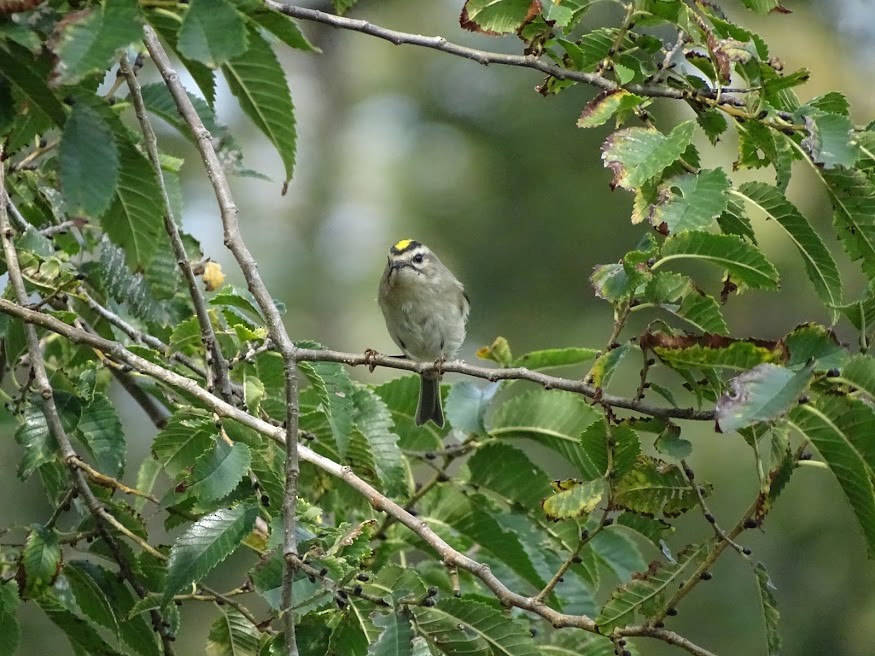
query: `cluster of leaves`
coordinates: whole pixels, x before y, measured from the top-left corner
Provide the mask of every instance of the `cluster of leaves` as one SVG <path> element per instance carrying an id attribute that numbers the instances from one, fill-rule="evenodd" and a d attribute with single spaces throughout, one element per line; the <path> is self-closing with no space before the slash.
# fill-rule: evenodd
<path id="1" fill-rule="evenodd" d="M 309 451 L 341 465 L 410 512 L 458 552 L 474 556 L 512 590 L 565 614 L 592 618 L 594 631 L 554 630 L 538 614 L 510 616 L 480 576 L 447 568 L 421 536 L 379 512 L 381 502 L 339 482 L 311 461 L 302 463 L 297 529 L 300 561 L 293 588 L 300 654 L 490 654 L 637 653 L 623 629 L 660 627 L 731 540 L 717 528 L 692 545 L 672 545 L 675 518 L 705 504 L 711 486 L 695 482 L 686 461 L 693 447 L 670 417 L 685 401 L 712 410 L 720 432 L 738 432 L 754 451 L 763 477 L 738 531 L 761 523 L 810 444 L 835 473 L 873 551 L 875 540 L 875 360 L 866 354 L 875 311 L 875 129 L 854 127 L 845 98 L 833 92 L 801 105 L 792 91 L 808 73 L 782 74 L 762 38 L 730 22 L 709 2 L 634 0 L 621 26 L 580 33 L 590 1 L 466 0 L 460 24 L 485 34 L 518 34 L 526 49 L 572 72 L 595 75 L 605 89 L 581 111 L 580 127 L 642 120 L 607 136 L 602 153 L 615 185 L 634 193 L 632 220 L 653 229 L 621 262 L 597 266 L 591 280 L 596 294 L 614 306 L 618 335 L 630 313 L 661 310 L 667 318 L 633 340 L 601 352 L 587 348 L 542 350 L 516 358 L 501 339 L 482 353 L 501 367 L 537 370 L 592 363 L 587 381 L 603 396 L 631 350 L 646 356 L 636 401 L 653 392 L 668 410 L 650 418 L 622 418 L 572 392 L 527 389 L 512 380 L 481 387 L 463 381 L 444 391 L 451 434 L 413 422 L 418 380 L 410 375 L 376 387 L 355 382 L 339 362 L 300 362 L 299 426 Z M 3 546 L 0 571 L 0 654 L 13 653 L 20 641 L 15 609 L 33 602 L 68 636 L 76 653 L 160 654 L 149 613 L 157 611 L 171 634 L 182 630 L 177 603 L 219 601 L 207 652 L 274 655 L 284 648 L 270 621 L 292 610 L 282 608 L 284 452 L 271 438 L 181 389 L 131 377 L 110 354 L 40 335 L 62 426 L 89 465 L 92 488 L 126 539 L 109 549 L 105 527 L 73 493 L 74 485 L 26 372 L 29 357 L 22 322 L 5 314 L 0 319 L 7 408 L 18 419 L 19 477 L 38 476 L 55 512 L 47 521 L 9 530 L 22 535 L 20 546 Z M 72 11 L 62 3 L 48 2 L 0 22 L 0 106 L 0 127 L 18 260 L 37 309 L 123 345 L 129 352 L 207 387 L 208 356 L 199 322 L 168 246 L 161 179 L 175 220 L 182 218 L 178 173 L 183 161 L 164 152 L 157 172 L 144 152 L 144 137 L 128 128 L 132 103 L 101 85 L 123 49 L 140 50 L 143 28 L 156 31 L 193 77 L 201 95 L 190 98 L 230 173 L 248 175 L 233 137 L 214 117 L 215 71 L 220 69 L 244 112 L 279 150 L 288 181 L 294 164 L 295 136 L 291 96 L 271 43 L 313 50 L 292 21 L 256 0 L 194 0 L 180 5 L 113 0 Z M 759 247 L 753 217 L 774 219 L 797 247 L 815 292 L 834 320 L 847 320 L 861 335 L 858 355 L 836 341 L 829 327 L 806 323 L 775 342 L 731 337 L 723 310 L 735 293 L 778 290 L 779 272 Z M 209 298 L 208 317 L 231 370 L 231 404 L 277 428 L 289 415 L 282 358 L 270 349 L 263 315 L 247 292 L 227 287 Z M 858 300 L 847 303 L 837 262 L 811 223 L 784 195 L 796 161 L 812 166 L 833 203 L 836 235 L 869 284 Z M 148 458 L 136 465 L 135 494 L 118 483 L 129 466 L 123 423 L 106 393 L 115 375 L 165 410 Z M 712 144 L 732 132 L 740 143 L 736 168 L 774 168 L 776 181 L 735 184 L 723 169 L 702 169 L 694 139 L 699 129 Z M 660 132 L 645 109 L 659 95 L 686 101 L 697 117 Z M 164 83 L 143 86 L 144 107 L 191 138 Z M 238 550 L 249 555 L 235 588 L 217 597 L 203 580 Z M 778 650 L 777 613 L 765 567 L 751 562 L 765 613 L 769 654 Z M 666 270 L 678 259 L 715 265 L 723 277 L 715 294 L 693 276 Z M 541 93 L 557 93 L 581 81 L 558 73 L 543 81 Z M 551 469 L 534 463 L 528 452 L 532 442 L 553 453 Z M 678 30 L 677 48 L 654 35 L 666 25 Z M 783 10 L 777 0 L 748 0 L 756 11 Z M 198 243 L 183 236 L 189 261 L 203 260 Z M 669 371 L 676 385 L 648 380 L 656 367 Z M 123 569 L 142 584 L 138 594 L 115 574 Z M 165 530 L 175 535 L 170 546 L 155 546 Z M 259 618 L 248 607 L 269 607 Z M 339 13 L 355 3 L 337 0 Z"/>

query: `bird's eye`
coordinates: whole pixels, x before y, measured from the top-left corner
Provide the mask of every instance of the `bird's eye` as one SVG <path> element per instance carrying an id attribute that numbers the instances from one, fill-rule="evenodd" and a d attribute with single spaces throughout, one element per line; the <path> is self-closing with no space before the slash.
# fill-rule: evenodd
<path id="1" fill-rule="evenodd" d="M 416 255 L 412 258 L 414 263 L 419 264 L 423 263 L 424 257 L 422 253 Z"/>

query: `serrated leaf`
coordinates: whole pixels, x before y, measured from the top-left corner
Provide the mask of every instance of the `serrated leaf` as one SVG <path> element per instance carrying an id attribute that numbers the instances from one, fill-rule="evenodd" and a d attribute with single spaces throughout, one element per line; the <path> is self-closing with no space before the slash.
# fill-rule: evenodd
<path id="1" fill-rule="evenodd" d="M 397 612 L 381 613 L 375 612 L 371 617 L 374 625 L 382 631 L 377 640 L 368 646 L 368 656 L 408 656 L 412 654 L 412 642 L 414 635 L 409 612 L 404 609 Z"/>
<path id="2" fill-rule="evenodd" d="M 611 528 L 601 531 L 593 537 L 584 552 L 584 557 L 587 550 L 591 550 L 598 561 L 608 567 L 620 581 L 626 581 L 637 572 L 645 568 L 646 563 L 635 540 L 624 532 Z"/>
<path id="3" fill-rule="evenodd" d="M 461 27 L 470 31 L 492 34 L 504 34 L 516 31 L 523 26 L 525 22 L 537 15 L 541 7 L 539 0 L 466 0 L 460 18 Z"/>
<path id="4" fill-rule="evenodd" d="M 813 403 L 798 405 L 790 411 L 788 418 L 790 423 L 805 437 L 811 441 L 832 470 L 855 514 L 866 541 L 870 559 L 875 553 L 875 489 L 872 484 L 875 479 L 875 443 L 867 437 L 875 434 L 875 410 L 861 401 L 844 396 L 823 396 Z"/>
<path id="5" fill-rule="evenodd" d="M 280 12 L 267 7 L 258 0 L 234 0 L 236 7 L 250 19 L 269 32 L 287 46 L 300 50 L 314 52 L 319 52 L 319 49 L 312 45 L 302 33 L 295 22 L 291 18 Z"/>
<path id="6" fill-rule="evenodd" d="M 562 482 L 561 490 L 543 500 L 542 507 L 547 518 L 553 520 L 571 519 L 588 515 L 598 506 L 603 496 L 605 483 L 601 478 L 592 481 L 584 482 L 574 480 Z"/>
<path id="7" fill-rule="evenodd" d="M 160 200 L 162 196 L 154 171 L 148 160 L 129 142 L 120 142 L 119 149 L 121 166 L 116 191 L 116 197 L 109 210 L 101 218 L 101 225 L 114 243 L 124 249 L 127 261 L 133 269 L 142 269 L 148 264 L 159 245 L 159 235 L 163 234 L 163 225 L 164 208 Z"/>
<path id="8" fill-rule="evenodd" d="M 21 556 L 25 584 L 24 591 L 27 596 L 33 598 L 40 596 L 57 578 L 62 562 L 62 556 L 58 539 L 53 531 L 38 525 L 33 525 L 27 536 Z"/>
<path id="9" fill-rule="evenodd" d="M 111 599 L 107 595 L 107 591 L 100 586 L 100 582 L 96 580 L 89 573 L 96 565 L 89 563 L 83 565 L 83 561 L 72 561 L 65 566 L 63 572 L 65 577 L 76 600 L 76 604 L 85 616 L 94 623 L 105 628 L 118 638 L 120 629 L 118 619 L 115 613 Z"/>
<path id="10" fill-rule="evenodd" d="M 858 354 L 852 357 L 846 364 L 841 372 L 841 379 L 860 389 L 867 393 L 872 400 L 875 400 L 875 358 L 867 355 Z"/>
<path id="11" fill-rule="evenodd" d="M 542 469 L 528 458 L 523 451 L 501 442 L 494 442 L 478 449 L 466 463 L 470 476 L 470 482 L 478 486 L 495 492 L 507 499 L 517 502 L 527 509 L 536 508 L 542 499 L 550 493 L 549 479 Z"/>
<path id="12" fill-rule="evenodd" d="M 650 336 L 646 343 L 648 349 L 653 351 L 663 362 L 674 368 L 684 368 L 721 369 L 745 371 L 763 363 L 784 361 L 784 353 L 779 343 L 758 343 L 754 340 L 748 341 L 740 341 L 718 336 L 686 337 L 674 338 L 658 333 Z"/>
<path id="13" fill-rule="evenodd" d="M 670 261 L 677 259 L 689 259 L 712 263 L 728 271 L 736 282 L 751 288 L 773 290 L 778 288 L 778 273 L 774 266 L 768 261 L 759 249 L 734 235 L 725 235 L 696 231 L 690 231 L 668 237 L 662 245 L 659 260 L 650 268 L 655 269 Z"/>
<path id="14" fill-rule="evenodd" d="M 786 362 L 786 366 L 794 369 L 812 362 L 815 371 L 825 371 L 835 368 L 840 368 L 845 365 L 849 357 L 848 349 L 840 343 L 832 330 L 813 323 L 805 323 L 798 326 L 781 340 L 789 354 Z"/>
<path id="15" fill-rule="evenodd" d="M 226 607 L 211 627 L 206 644 L 206 656 L 258 656 L 261 631 L 236 609 Z"/>
<path id="16" fill-rule="evenodd" d="M 804 216 L 775 188 L 761 182 L 749 182 L 740 186 L 737 194 L 758 208 L 783 227 L 798 249 L 803 259 L 808 276 L 812 282 L 821 301 L 830 308 L 842 304 L 842 284 L 838 268 L 829 250 Z"/>
<path id="17" fill-rule="evenodd" d="M 24 480 L 44 464 L 54 461 L 58 449 L 57 444 L 50 434 L 42 409 L 35 405 L 27 408 L 24 413 L 23 422 L 15 434 L 16 441 L 23 448 L 24 452 L 17 472 L 20 479 Z"/>
<path id="18" fill-rule="evenodd" d="M 127 446 L 122 425 L 110 400 L 104 394 L 96 394 L 90 403 L 82 406 L 81 415 L 77 428 L 77 434 L 93 457 L 98 469 L 104 473 L 117 478 L 121 477 L 124 470 Z"/>
<path id="19" fill-rule="evenodd" d="M 187 11 L 179 28 L 177 48 L 183 56 L 202 63 L 214 69 L 247 51 L 247 35 L 244 18 L 228 0 L 191 0 Z"/>
<path id="20" fill-rule="evenodd" d="M 780 617 L 777 607 L 777 600 L 774 593 L 774 587 L 764 565 L 758 562 L 754 568 L 766 632 L 767 656 L 779 656 L 781 649 L 781 637 L 778 626 Z"/>
<path id="21" fill-rule="evenodd" d="M 681 433 L 680 427 L 674 424 L 669 424 L 663 432 L 655 440 L 654 445 L 659 452 L 663 454 L 679 460 L 689 457 L 692 452 L 692 444 L 687 440 L 680 437 Z"/>
<path id="22" fill-rule="evenodd" d="M 141 273 L 132 273 L 127 264 L 125 250 L 110 241 L 105 235 L 101 241 L 99 254 L 92 280 L 98 280 L 100 284 L 104 286 L 104 291 L 117 302 L 122 304 L 137 318 L 149 320 L 155 320 L 159 317 L 160 309 L 152 294 L 148 283 Z"/>
<path id="23" fill-rule="evenodd" d="M 462 494 L 451 488 L 441 487 L 434 496 L 434 505 L 425 521 L 434 520 L 449 526 L 477 544 L 516 573 L 523 579 L 538 589 L 543 588 L 545 582 L 535 569 L 529 557 L 523 548 L 517 536 L 512 532 L 503 530 L 499 523 L 483 508 L 488 506 L 484 503 L 477 503 L 477 498 Z"/>
<path id="24" fill-rule="evenodd" d="M 490 435 L 503 439 L 524 438 L 539 442 L 563 456 L 580 471 L 583 478 L 594 478 L 600 475 L 579 443 L 579 434 L 598 418 L 598 412 L 588 406 L 581 397 L 567 392 L 533 390 L 507 400 L 487 418 L 486 429 Z"/>
<path id="25" fill-rule="evenodd" d="M 319 410 L 327 417 L 336 446 L 341 458 L 345 458 L 354 421 L 355 412 L 354 399 L 355 387 L 346 369 L 338 363 L 300 362 L 298 366 L 313 387 L 320 402 Z"/>
<path id="26" fill-rule="evenodd" d="M 58 148 L 59 175 L 63 196 L 69 212 L 75 214 L 80 212 L 91 217 L 99 217 L 109 208 L 115 194 L 119 176 L 119 153 L 111 128 L 98 113 L 84 103 L 76 103 L 66 122 Z"/>
<path id="27" fill-rule="evenodd" d="M 690 278 L 681 274 L 666 272 L 658 272 L 648 281 L 644 291 L 644 299 L 682 318 L 703 332 L 724 335 L 728 334 L 728 328 L 716 300 L 698 289 Z"/>
<path id="28" fill-rule="evenodd" d="M 771 12 L 790 13 L 790 10 L 784 7 L 781 0 L 742 0 L 743 3 L 747 8 L 760 14 L 766 14 Z"/>
<path id="29" fill-rule="evenodd" d="M 208 103 L 212 106 L 215 102 L 216 90 L 215 75 L 213 70 L 200 62 L 185 57 L 178 52 L 178 32 L 181 19 L 174 13 L 165 11 L 161 9 L 146 10 L 148 21 L 179 57 L 185 67 L 191 74 Z"/>
<path id="30" fill-rule="evenodd" d="M 393 423 L 390 413 L 384 401 L 371 390 L 363 386 L 357 386 L 353 395 L 355 410 L 354 420 L 357 427 L 369 445 L 377 472 L 384 489 L 390 497 L 395 497 L 408 493 L 408 488 L 404 458 L 398 444 L 398 435 L 392 431 Z"/>
<path id="31" fill-rule="evenodd" d="M 75 654 L 86 654 L 90 656 L 121 656 L 119 652 L 107 645 L 105 639 L 95 629 L 92 625 L 67 609 L 55 594 L 48 593 L 40 596 L 36 601 L 43 612 L 67 637 Z"/>
<path id="32" fill-rule="evenodd" d="M 728 128 L 728 123 L 723 113 L 715 108 L 711 108 L 703 112 L 697 113 L 697 121 L 705 133 L 712 145 L 716 145 L 720 137 Z"/>
<path id="33" fill-rule="evenodd" d="M 598 357 L 590 370 L 589 375 L 594 386 L 600 389 L 606 388 L 609 384 L 621 361 L 633 346 L 628 342 L 610 350 Z"/>
<path id="34" fill-rule="evenodd" d="M 538 650 L 528 630 L 506 616 L 499 610 L 478 602 L 459 599 L 443 599 L 431 608 L 415 607 L 413 612 L 418 630 L 431 642 L 438 645 L 445 654 L 463 654 L 470 656 L 539 656 Z"/>
<path id="35" fill-rule="evenodd" d="M 844 248 L 851 260 L 859 261 L 867 278 L 875 278 L 875 183 L 859 170 L 839 168 L 822 172 L 834 209 L 834 225 Z"/>
<path id="36" fill-rule="evenodd" d="M 238 99 L 241 108 L 275 147 L 285 167 L 285 183 L 291 179 L 295 163 L 296 145 L 296 133 L 293 104 L 285 75 L 270 45 L 252 28 L 248 29 L 249 47 L 245 53 L 233 58 L 221 67 L 232 93 Z"/>
<path id="37" fill-rule="evenodd" d="M 718 216 L 727 208 L 728 200 L 726 193 L 730 186 L 729 179 L 721 169 L 702 170 L 697 174 L 687 173 L 670 178 L 662 183 L 658 196 L 666 200 L 656 205 L 652 214 L 651 222 L 658 226 L 664 222 L 670 233 L 675 234 L 689 230 L 700 230 L 710 227 Z"/>
<path id="38" fill-rule="evenodd" d="M 856 143 L 852 138 L 854 127 L 849 118 L 843 115 L 819 112 L 815 112 L 802 117 L 808 134 L 802 141 L 802 145 L 805 149 L 814 163 L 822 166 L 826 169 L 831 169 L 839 166 L 848 168 L 853 167 L 859 156 L 859 149 Z"/>
<path id="39" fill-rule="evenodd" d="M 633 624 L 637 614 L 647 617 L 660 611 L 669 590 L 674 590 L 689 564 L 697 562 L 706 552 L 702 546 L 691 546 L 679 554 L 675 563 L 664 563 L 654 561 L 646 573 L 621 586 L 613 592 L 611 599 L 603 606 L 596 620 L 599 630 L 603 633 L 609 633 L 616 627 Z"/>
<path id="40" fill-rule="evenodd" d="M 405 601 L 412 601 L 421 599 L 426 593 L 426 587 L 422 580 L 414 569 L 402 567 L 390 564 L 382 568 L 376 578 L 372 578 L 364 587 L 370 592 L 378 596 L 394 607 L 398 607 Z"/>
<path id="41" fill-rule="evenodd" d="M 142 21 L 137 2 L 133 0 L 109 0 L 99 5 L 71 15 L 59 24 L 60 29 L 53 47 L 58 57 L 54 72 L 53 83 L 67 85 L 76 83 L 89 73 L 106 70 L 110 65 L 116 51 L 142 38 Z"/>
<path id="42" fill-rule="evenodd" d="M 515 359 L 511 367 L 522 367 L 532 370 L 537 370 L 579 364 L 594 359 L 598 354 L 598 349 L 575 347 L 547 349 L 529 352 Z"/>
<path id="43" fill-rule="evenodd" d="M 18 89 L 26 100 L 27 111 L 37 113 L 39 123 L 53 123 L 57 126 L 63 126 L 68 117 L 63 104 L 47 84 L 50 74 L 50 66 L 46 57 L 35 60 L 32 53 L 16 44 L 6 41 L 0 49 L 0 64 L 4 77 Z"/>
<path id="44" fill-rule="evenodd" d="M 646 106 L 650 102 L 646 99 L 623 89 L 616 89 L 608 91 L 602 91 L 585 106 L 577 122 L 577 127 L 585 128 L 596 127 L 604 124 L 615 114 L 620 114 L 618 120 L 625 114 L 638 107 Z"/>
<path id="45" fill-rule="evenodd" d="M 258 506 L 241 504 L 229 509 L 221 509 L 199 519 L 190 526 L 174 543 L 170 553 L 162 599 L 162 604 L 166 605 L 173 596 L 188 586 L 199 581 L 217 565 L 234 552 L 251 530 L 258 515 Z"/>
<path id="46" fill-rule="evenodd" d="M 657 130 L 649 128 L 628 128 L 614 133 L 607 138 L 602 147 L 602 158 L 606 167 L 613 171 L 612 187 L 620 186 L 631 191 L 658 175 L 680 157 L 691 143 L 695 126 L 694 121 L 686 121 L 676 126 L 669 135 L 665 135 Z"/>
<path id="47" fill-rule="evenodd" d="M 196 415 L 176 414 L 170 418 L 166 426 L 155 439 L 152 446 L 152 452 L 170 477 L 175 478 L 194 464 L 196 460 L 210 449 L 216 430 L 214 423 L 205 417 Z"/>
<path id="48" fill-rule="evenodd" d="M 692 486 L 678 467 L 645 455 L 641 454 L 632 469 L 625 473 L 614 485 L 612 500 L 617 507 L 652 516 L 662 514 L 668 517 L 678 516 L 696 505 L 698 499 Z"/>
<path id="49" fill-rule="evenodd" d="M 715 417 L 722 432 L 726 433 L 740 429 L 760 421 L 769 421 L 780 416 L 796 403 L 812 379 L 813 362 L 797 372 L 769 363 L 760 365 L 730 380 L 731 391 L 727 392 L 718 399 L 715 409 Z"/>
<path id="50" fill-rule="evenodd" d="M 192 483 L 188 490 L 203 502 L 216 501 L 225 497 L 233 491 L 248 470 L 251 462 L 250 450 L 245 444 L 237 442 L 230 444 L 221 439 L 217 439 L 213 450 L 208 452 L 199 458 L 195 463 L 191 478 Z"/>

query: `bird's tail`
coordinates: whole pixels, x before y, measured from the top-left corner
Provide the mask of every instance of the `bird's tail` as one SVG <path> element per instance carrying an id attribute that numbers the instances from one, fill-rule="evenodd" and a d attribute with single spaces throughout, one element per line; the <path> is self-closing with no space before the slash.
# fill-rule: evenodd
<path id="1" fill-rule="evenodd" d="M 440 384 L 440 379 L 433 374 L 421 376 L 421 383 L 419 400 L 415 419 L 416 425 L 422 425 L 431 419 L 439 427 L 443 427 L 444 420 L 441 403 Z"/>

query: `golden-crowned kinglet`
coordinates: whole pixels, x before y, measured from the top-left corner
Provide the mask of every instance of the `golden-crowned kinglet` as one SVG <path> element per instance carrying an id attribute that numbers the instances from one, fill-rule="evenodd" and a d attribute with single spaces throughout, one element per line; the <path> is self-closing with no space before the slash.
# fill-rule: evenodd
<path id="1" fill-rule="evenodd" d="M 431 250 L 424 245 L 411 239 L 402 239 L 390 248 L 387 264 L 380 281 L 378 300 L 390 336 L 408 358 L 420 362 L 444 360 L 454 357 L 465 338 L 465 326 L 469 312 L 469 300 L 463 286 Z M 434 371 L 422 375 L 419 400 L 415 421 L 418 426 L 431 419 L 441 428 L 444 423 L 440 392 L 440 373 Z"/>

